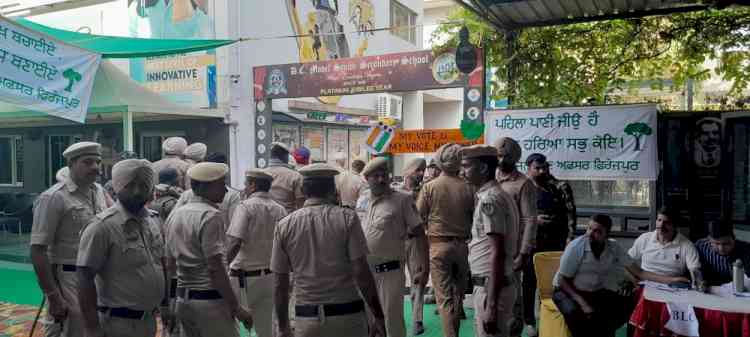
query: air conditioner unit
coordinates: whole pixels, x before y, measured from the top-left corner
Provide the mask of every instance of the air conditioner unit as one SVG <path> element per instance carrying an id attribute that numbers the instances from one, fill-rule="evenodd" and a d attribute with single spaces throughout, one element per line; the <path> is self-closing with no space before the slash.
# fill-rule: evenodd
<path id="1" fill-rule="evenodd" d="M 377 97 L 376 109 L 379 119 L 388 118 L 397 120 L 401 120 L 402 116 L 403 106 L 403 99 L 402 97 L 390 94 L 379 94 Z"/>

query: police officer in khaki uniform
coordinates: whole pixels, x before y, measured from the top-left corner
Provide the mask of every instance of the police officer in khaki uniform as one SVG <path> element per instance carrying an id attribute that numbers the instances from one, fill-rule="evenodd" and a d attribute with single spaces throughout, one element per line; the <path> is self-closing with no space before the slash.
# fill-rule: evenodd
<path id="1" fill-rule="evenodd" d="M 182 159 L 188 142 L 182 137 L 170 137 L 165 140 L 162 145 L 162 149 L 165 155 L 161 160 L 157 161 L 152 164 L 155 173 L 154 184 L 157 184 L 158 175 L 164 168 L 173 168 L 177 170 L 179 174 L 178 181 L 178 187 L 185 189 L 190 187 L 186 185 L 186 173 L 189 167 L 188 163 Z"/>
<path id="2" fill-rule="evenodd" d="M 235 293 L 254 314 L 256 334 L 260 337 L 273 337 L 273 276 L 270 269 L 271 252 L 276 224 L 288 214 L 282 206 L 270 198 L 269 191 L 273 178 L 261 170 L 257 169 L 251 169 L 246 172 L 246 186 L 245 193 L 250 196 L 237 207 L 231 224 L 227 232 L 228 242 L 227 260 L 231 261 L 230 268 L 230 278 Z"/>
<path id="3" fill-rule="evenodd" d="M 340 169 L 340 174 L 335 177 L 337 191 L 342 206 L 346 206 L 351 208 L 355 208 L 359 197 L 362 191 L 367 187 L 367 183 L 360 173 L 364 166 L 363 162 L 359 160 L 352 161 L 352 171 L 346 169 L 346 153 L 340 152 L 336 154 L 335 160 Z"/>
<path id="4" fill-rule="evenodd" d="M 412 306 L 413 335 L 419 335 L 424 332 L 423 315 L 424 301 L 424 297 L 429 276 L 429 246 L 424 228 L 422 227 L 414 233 L 408 233 L 406 243 L 406 257 L 410 280 L 410 295 Z M 399 190 L 410 195 L 415 203 L 422 186 L 422 181 L 426 168 L 426 160 L 422 158 L 413 158 L 404 168 L 402 173 L 404 183 Z"/>
<path id="5" fill-rule="evenodd" d="M 242 198 L 241 193 L 230 186 L 226 185 L 226 193 L 223 200 L 219 205 L 219 208 L 224 218 L 223 226 L 224 224 L 223 232 L 225 233 L 232 220 L 232 217 L 237 207 L 240 203 Z M 195 193 L 190 189 L 183 192 L 175 207 L 179 207 L 186 204 L 195 199 Z M 217 152 L 211 154 L 205 158 L 205 162 L 218 163 L 226 164 L 226 156 L 222 153 Z"/>
<path id="6" fill-rule="evenodd" d="M 224 232 L 223 218 L 217 204 L 223 200 L 226 190 L 224 180 L 229 168 L 223 163 L 199 163 L 192 167 L 188 172 L 195 197 L 185 205 L 174 210 L 167 222 L 166 253 L 169 273 L 176 270 L 177 278 L 177 299 L 175 316 L 179 321 L 184 336 L 193 337 L 205 336 L 234 337 L 240 336 L 234 320 L 235 316 L 249 328 L 252 324 L 252 318 L 246 308 L 241 306 L 231 287 L 224 261 Z"/>
<path id="7" fill-rule="evenodd" d="M 166 286 L 163 256 L 164 246 L 156 214 L 143 207 L 151 197 L 154 174 L 149 161 L 137 159 L 129 159 L 116 163 L 112 170 L 113 186 L 119 201 L 113 206 L 98 214 L 95 219 L 82 233 L 77 260 L 79 283 L 79 298 L 85 326 L 85 336 L 130 337 L 144 336 L 154 337 L 156 333 L 156 321 L 154 315 L 160 303 L 166 304 L 165 294 Z"/>
<path id="8" fill-rule="evenodd" d="M 374 318 L 369 321 L 372 335 L 385 336 L 384 317 L 373 278 L 366 259 L 368 253 L 367 244 L 358 217 L 353 210 L 335 205 L 336 194 L 334 176 L 340 172 L 328 164 L 311 164 L 299 170 L 304 177 L 303 190 L 307 198 L 304 207 L 292 213 L 280 221 L 275 230 L 271 262 L 271 268 L 275 276 L 274 304 L 281 337 L 292 337 L 289 316 L 289 274 L 293 272 L 296 299 L 294 336 L 311 337 L 346 336 L 351 337 L 368 336 L 368 322 L 364 309 L 366 303 Z"/>
<path id="9" fill-rule="evenodd" d="M 471 188 L 458 176 L 461 161 L 460 154 L 461 145 L 450 143 L 440 147 L 435 156 L 436 163 L 441 170 L 441 175 L 424 185 L 417 201 L 417 208 L 427 223 L 427 233 L 430 246 L 430 273 L 443 328 L 443 335 L 447 337 L 457 337 L 459 329 L 462 305 L 462 295 L 467 285 L 469 269 L 467 240 L 470 234 L 474 198 Z"/>
<path id="10" fill-rule="evenodd" d="M 391 337 L 406 337 L 403 306 L 404 300 L 403 291 L 405 280 L 404 266 L 405 258 L 405 242 L 408 234 L 413 235 L 421 229 L 422 221 L 418 214 L 412 197 L 408 194 L 392 190 L 390 186 L 391 179 L 388 170 L 388 160 L 382 156 L 369 162 L 362 172 L 370 189 L 371 197 L 364 220 L 365 235 L 370 253 L 367 258 L 374 276 L 380 301 L 384 309 L 387 335 Z"/>
<path id="11" fill-rule="evenodd" d="M 207 154 L 207 146 L 203 143 L 197 142 L 191 144 L 184 149 L 183 154 L 184 161 L 188 164 L 187 169 L 191 167 L 200 162 L 203 162 Z M 184 186 L 187 188 L 190 184 L 190 179 L 185 174 L 184 179 L 185 179 Z"/>
<path id="12" fill-rule="evenodd" d="M 520 249 L 514 255 L 513 269 L 518 272 L 524 268 L 524 264 L 530 262 L 531 254 L 535 246 L 537 207 L 537 190 L 533 182 L 517 169 L 516 165 L 522 154 L 522 150 L 517 141 L 508 137 L 501 137 L 493 145 L 497 149 L 499 164 L 496 177 L 501 188 L 512 197 L 519 215 L 516 225 L 519 241 L 516 246 Z M 509 336 L 520 336 L 523 328 L 523 299 L 521 294 L 519 293 L 515 307 L 512 327 Z M 527 335 L 532 336 L 537 335 L 535 326 L 529 325 L 527 329 Z M 513 275 L 519 278 L 516 283 L 520 285 L 520 272 Z"/>
<path id="13" fill-rule="evenodd" d="M 475 337 L 493 336 L 504 337 L 509 335 L 509 330 L 513 315 L 513 309 L 518 291 L 518 283 L 513 274 L 512 262 L 517 249 L 518 239 L 518 213 L 513 198 L 501 189 L 495 178 L 498 162 L 496 149 L 488 145 L 474 145 L 462 149 L 462 170 L 464 178 L 478 189 L 476 196 L 477 204 L 474 211 L 472 231 L 472 239 L 469 245 L 469 259 L 474 287 L 472 296 L 475 310 Z"/>
<path id="14" fill-rule="evenodd" d="M 46 336 L 83 336 L 83 325 L 77 293 L 76 260 L 81 230 L 94 219 L 95 215 L 106 208 L 106 203 L 103 188 L 95 182 L 100 173 L 101 153 L 101 144 L 90 142 L 80 142 L 69 146 L 63 153 L 69 167 L 69 175 L 60 183 L 53 185 L 35 200 L 30 254 L 40 287 L 43 291 L 49 304 L 46 318 L 42 321 Z"/>
<path id="15" fill-rule="evenodd" d="M 301 207 L 304 201 L 304 197 L 302 193 L 302 175 L 298 172 L 294 170 L 292 166 L 288 164 L 290 150 L 285 144 L 278 142 L 274 142 L 271 144 L 269 165 L 265 171 L 273 177 L 273 181 L 270 192 L 272 198 L 283 206 L 290 213 Z"/>

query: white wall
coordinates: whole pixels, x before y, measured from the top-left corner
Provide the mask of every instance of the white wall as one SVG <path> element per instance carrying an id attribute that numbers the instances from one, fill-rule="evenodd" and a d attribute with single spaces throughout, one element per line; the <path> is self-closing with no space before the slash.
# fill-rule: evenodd
<path id="1" fill-rule="evenodd" d="M 460 121 L 462 117 L 462 102 L 438 102 L 434 103 L 424 103 L 424 128 L 428 129 L 439 128 L 456 128 L 460 125 Z"/>

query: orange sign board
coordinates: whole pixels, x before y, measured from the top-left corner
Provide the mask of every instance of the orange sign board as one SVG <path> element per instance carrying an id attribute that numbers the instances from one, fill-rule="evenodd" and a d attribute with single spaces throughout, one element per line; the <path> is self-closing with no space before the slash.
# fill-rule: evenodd
<path id="1" fill-rule="evenodd" d="M 407 153 L 430 153 L 434 152 L 441 146 L 448 143 L 457 143 L 463 145 L 467 145 L 480 144 L 484 143 L 484 136 L 474 140 L 468 140 L 463 137 L 460 129 L 426 129 L 408 130 L 398 129 L 388 148 L 387 152 L 394 154 Z"/>

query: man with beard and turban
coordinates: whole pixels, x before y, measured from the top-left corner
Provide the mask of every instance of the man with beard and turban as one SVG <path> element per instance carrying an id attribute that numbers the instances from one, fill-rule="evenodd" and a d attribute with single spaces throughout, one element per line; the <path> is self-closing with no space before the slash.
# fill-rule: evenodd
<path id="1" fill-rule="evenodd" d="M 95 182 L 100 174 L 101 156 L 101 145 L 93 142 L 79 142 L 68 147 L 63 153 L 69 169 L 69 175 L 60 183 L 54 185 L 40 195 L 35 201 L 32 231 L 30 242 L 31 246 L 30 254 L 39 285 L 45 296 L 48 303 L 47 316 L 42 322 L 46 336 L 83 336 L 83 324 L 77 295 L 78 285 L 76 261 L 81 231 L 100 212 L 107 207 L 103 188 Z"/>
<path id="2" fill-rule="evenodd" d="M 531 263 L 531 253 L 535 244 L 537 207 L 537 193 L 533 182 L 517 169 L 517 165 L 523 151 L 517 141 L 508 137 L 500 137 L 493 145 L 497 149 L 499 164 L 496 178 L 501 189 L 513 198 L 518 216 L 514 219 L 519 220 L 514 224 L 519 241 L 515 245 L 518 249 L 513 256 L 514 260 L 513 267 L 514 271 L 521 271 L 525 265 Z M 524 324 L 522 296 L 519 291 L 514 309 L 513 323 L 510 332 L 510 336 L 520 336 Z M 528 324 L 526 334 L 533 337 L 537 335 L 535 324 Z M 520 278 L 520 272 L 512 275 Z M 519 279 L 516 284 L 521 284 Z"/>
<path id="3" fill-rule="evenodd" d="M 227 164 L 203 162 L 195 165 L 188 171 L 194 196 L 184 205 L 174 210 L 165 225 L 166 233 L 166 255 L 168 274 L 177 273 L 176 303 L 175 312 L 183 336 L 192 337 L 205 336 L 228 337 L 238 337 L 239 333 L 235 322 L 235 316 L 250 330 L 253 320 L 251 314 L 239 301 L 232 289 L 226 268 L 224 242 L 225 232 L 224 218 L 218 206 L 224 199 L 226 192 L 225 178 L 229 170 Z"/>
<path id="4" fill-rule="evenodd" d="M 163 258 L 164 244 L 156 214 L 144 207 L 152 195 L 154 174 L 149 161 L 140 159 L 127 159 L 113 165 L 112 174 L 113 187 L 117 196 L 117 203 L 96 216 L 93 222 L 86 227 L 81 236 L 77 259 L 79 286 L 79 300 L 85 328 L 85 337 L 101 336 L 116 337 L 134 336 L 152 337 L 156 335 L 157 326 L 154 314 L 161 303 L 166 304 L 166 283 Z M 168 309 L 161 312 L 168 313 Z"/>
<path id="5" fill-rule="evenodd" d="M 371 197 L 364 219 L 363 226 L 367 243 L 370 253 L 367 258 L 371 269 L 373 271 L 379 298 L 384 310 L 387 336 L 396 337 L 406 337 L 403 304 L 404 300 L 403 287 L 405 283 L 404 264 L 406 256 L 404 248 L 406 239 L 408 235 L 412 236 L 421 229 L 422 221 L 418 214 L 411 195 L 392 190 L 387 157 L 378 157 L 369 162 L 362 172 L 370 189 Z"/>
<path id="6" fill-rule="evenodd" d="M 155 173 L 154 180 L 154 184 L 158 183 L 157 179 L 160 172 L 166 168 L 173 168 L 177 170 L 179 174 L 178 183 L 179 181 L 179 187 L 185 189 L 186 173 L 189 167 L 189 164 L 183 160 L 184 153 L 187 146 L 187 141 L 181 137 L 170 137 L 163 142 L 162 147 L 164 154 L 164 158 L 153 163 L 152 166 Z"/>
<path id="7" fill-rule="evenodd" d="M 413 335 L 419 335 L 424 332 L 423 315 L 424 301 L 424 297 L 429 274 L 429 246 L 423 225 L 416 232 L 407 234 L 406 247 L 406 259 L 410 277 L 410 296 L 412 304 Z M 406 193 L 412 197 L 412 201 L 415 202 L 422 186 L 422 181 L 426 167 L 426 161 L 422 158 L 416 158 L 409 161 L 402 171 L 404 182 L 399 191 Z"/>
<path id="8" fill-rule="evenodd" d="M 469 272 L 467 240 L 470 236 L 471 225 L 474 202 L 474 196 L 469 186 L 458 176 L 461 161 L 460 144 L 450 143 L 440 147 L 435 156 L 436 163 L 442 172 L 440 176 L 424 185 L 417 201 L 417 208 L 427 224 L 427 234 L 430 247 L 430 272 L 443 329 L 443 335 L 449 337 L 458 337 L 462 307 L 462 296 L 467 286 L 467 277 Z"/>

